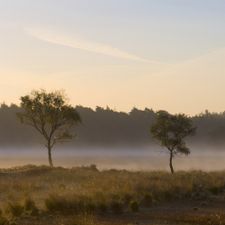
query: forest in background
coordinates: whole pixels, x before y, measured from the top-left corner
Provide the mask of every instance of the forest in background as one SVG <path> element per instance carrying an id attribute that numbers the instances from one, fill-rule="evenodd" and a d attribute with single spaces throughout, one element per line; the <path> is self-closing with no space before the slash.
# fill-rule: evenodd
<path id="1" fill-rule="evenodd" d="M 148 109 L 142 110 L 134 108 L 128 113 L 115 111 L 109 108 L 98 107 L 94 110 L 90 108 L 81 106 L 76 106 L 77 111 L 80 113 L 82 119 L 82 123 L 74 128 L 74 132 L 77 136 L 63 146 L 69 148 L 78 146 L 83 147 L 124 147 L 142 147 L 156 144 L 156 141 L 151 137 L 150 128 L 155 119 L 155 111 Z M 21 124 L 16 114 L 21 111 L 21 108 L 14 104 L 9 106 L 5 104 L 1 104 L 0 111 L 0 148 L 9 147 L 30 147 L 39 146 L 42 141 L 42 137 L 38 135 L 34 129 L 28 126 Z M 187 139 L 189 144 L 197 145 L 202 147 L 222 149 L 225 147 L 225 112 L 219 113 L 211 113 L 206 110 L 205 112 L 192 117 L 193 122 L 197 129 L 196 135 Z"/>

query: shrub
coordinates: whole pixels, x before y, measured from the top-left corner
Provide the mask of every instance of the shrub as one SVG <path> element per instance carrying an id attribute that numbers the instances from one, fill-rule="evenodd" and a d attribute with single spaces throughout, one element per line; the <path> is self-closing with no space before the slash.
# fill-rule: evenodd
<path id="1" fill-rule="evenodd" d="M 132 201 L 133 196 L 131 194 L 127 193 L 128 194 L 124 194 L 122 198 L 122 200 L 126 206 L 127 205 Z"/>
<path id="2" fill-rule="evenodd" d="M 67 197 L 54 195 L 50 195 L 45 201 L 45 205 L 47 210 L 53 212 L 58 212 L 67 214 L 72 212 L 75 213 L 87 213 L 89 214 L 95 211 L 96 210 L 96 206 L 91 200 L 91 199 L 84 197 Z"/>
<path id="3" fill-rule="evenodd" d="M 112 201 L 110 205 L 110 207 L 111 211 L 115 214 L 122 214 L 123 212 L 123 204 L 119 201 Z"/>
<path id="4" fill-rule="evenodd" d="M 71 202 L 65 198 L 60 196 L 54 195 L 50 195 L 45 201 L 45 205 L 47 210 L 51 212 L 68 212 L 72 210 L 74 211 L 75 209 L 75 205 L 72 206 Z"/>
<path id="5" fill-rule="evenodd" d="M 98 204 L 98 209 L 100 213 L 106 213 L 108 209 L 107 205 L 105 203 L 102 203 Z"/>
<path id="6" fill-rule="evenodd" d="M 6 213 L 10 215 L 12 217 L 20 217 L 22 215 L 24 211 L 24 207 L 20 204 L 16 202 L 9 202 L 7 206 L 6 207 Z"/>
<path id="7" fill-rule="evenodd" d="M 139 210 L 139 205 L 137 201 L 131 201 L 129 206 L 131 211 L 134 212 L 138 212 Z"/>
<path id="8" fill-rule="evenodd" d="M 142 200 L 142 204 L 146 207 L 148 207 L 152 206 L 152 205 L 154 201 L 152 194 L 147 194 L 149 193 L 145 194 Z"/>
<path id="9" fill-rule="evenodd" d="M 1 216 L 0 217 L 0 225 L 8 225 L 8 220 L 5 218 Z"/>
<path id="10" fill-rule="evenodd" d="M 223 191 L 223 187 L 220 187 L 217 186 L 209 188 L 209 191 L 214 195 L 218 195 L 222 193 Z"/>
<path id="11" fill-rule="evenodd" d="M 90 202 L 84 202 L 83 208 L 81 210 L 86 213 L 94 213 L 92 212 L 96 211 L 96 206 L 93 202 L 89 201 Z"/>
<path id="12" fill-rule="evenodd" d="M 29 214 L 30 215 L 34 216 L 38 214 L 38 208 L 36 206 L 35 202 L 30 198 L 26 198 L 24 202 L 24 208 L 25 212 Z"/>

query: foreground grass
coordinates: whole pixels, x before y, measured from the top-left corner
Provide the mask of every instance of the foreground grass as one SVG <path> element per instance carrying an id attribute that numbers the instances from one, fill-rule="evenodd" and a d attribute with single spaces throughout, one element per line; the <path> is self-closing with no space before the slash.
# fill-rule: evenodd
<path id="1" fill-rule="evenodd" d="M 225 216 L 223 212 L 225 208 L 224 194 L 225 188 L 225 172 L 213 172 L 207 173 L 199 171 L 183 172 L 178 172 L 173 175 L 166 172 L 134 172 L 111 170 L 99 172 L 95 166 L 75 168 L 71 169 L 28 166 L 18 168 L 6 169 L 0 170 L 0 207 L 2 210 L 2 215 L 0 218 L 0 224 L 14 223 L 23 225 L 30 224 L 63 224 L 67 225 L 116 224 L 164 224 L 166 220 L 170 224 L 197 224 L 202 225 L 206 224 L 213 225 L 225 224 Z"/>

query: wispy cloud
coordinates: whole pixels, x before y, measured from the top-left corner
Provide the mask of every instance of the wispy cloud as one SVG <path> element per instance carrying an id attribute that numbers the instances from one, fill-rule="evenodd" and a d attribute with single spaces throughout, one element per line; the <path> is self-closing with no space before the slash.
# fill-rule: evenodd
<path id="1" fill-rule="evenodd" d="M 55 44 L 83 50 L 114 57 L 122 59 L 132 60 L 142 62 L 152 63 L 156 64 L 160 64 L 160 62 L 146 59 L 119 49 L 106 44 L 95 42 L 88 40 L 76 38 L 67 35 L 41 29 L 36 29 L 30 28 L 24 30 L 30 35 L 43 41 Z"/>

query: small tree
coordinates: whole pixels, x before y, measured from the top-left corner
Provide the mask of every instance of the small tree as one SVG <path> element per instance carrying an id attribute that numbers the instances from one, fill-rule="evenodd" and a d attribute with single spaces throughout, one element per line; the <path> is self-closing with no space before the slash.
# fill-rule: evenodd
<path id="1" fill-rule="evenodd" d="M 185 138 L 186 137 L 190 135 L 194 135 L 196 129 L 193 126 L 192 121 L 190 118 L 183 114 L 172 115 L 165 111 L 159 111 L 156 115 L 156 121 L 151 128 L 151 132 L 154 138 L 155 138 L 160 141 L 160 144 L 168 149 L 170 156 L 169 164 L 171 172 L 172 173 L 174 173 L 173 162 L 173 157 L 177 154 L 179 153 L 187 155 L 191 152 L 190 151 L 186 144 L 184 140 Z"/>
<path id="2" fill-rule="evenodd" d="M 75 124 L 76 124 L 82 121 L 78 113 L 72 106 L 68 104 L 65 96 L 62 92 L 58 91 L 47 93 L 44 89 L 39 91 L 32 91 L 30 95 L 28 95 L 21 97 L 21 107 L 24 112 L 18 113 L 18 117 L 19 117 L 22 123 L 29 125 L 36 129 L 44 138 L 46 142 L 46 147 L 48 151 L 48 155 L 49 165 L 53 167 L 52 156 L 52 148 L 57 142 L 61 142 L 72 138 L 72 134 L 70 132 L 70 128 Z"/>

